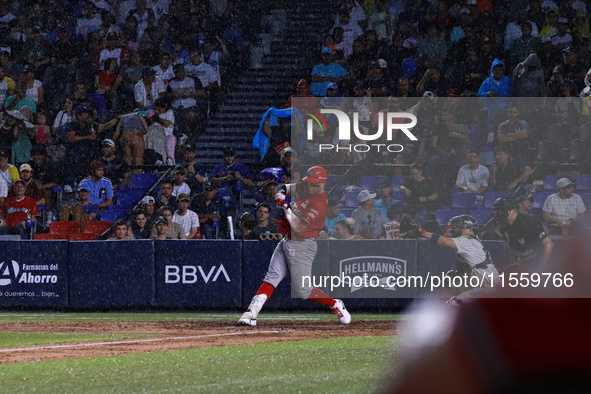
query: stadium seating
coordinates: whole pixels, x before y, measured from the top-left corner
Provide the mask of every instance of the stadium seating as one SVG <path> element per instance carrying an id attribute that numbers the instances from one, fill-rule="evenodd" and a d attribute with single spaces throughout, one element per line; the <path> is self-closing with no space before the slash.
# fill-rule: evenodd
<path id="1" fill-rule="evenodd" d="M 447 224 L 450 219 L 456 216 L 457 216 L 468 213 L 465 209 L 459 208 L 455 208 L 451 207 L 453 208 L 446 208 L 438 210 L 435 212 L 435 216 L 436 220 L 440 225 L 444 225 Z"/>
<path id="2" fill-rule="evenodd" d="M 378 189 L 378 185 L 380 181 L 389 179 L 385 176 L 365 176 L 360 178 L 359 185 L 361 189 L 366 189 L 371 191 L 375 191 Z"/>
<path id="3" fill-rule="evenodd" d="M 84 225 L 83 233 L 100 234 L 101 234 L 108 230 L 113 226 L 114 222 L 110 221 L 103 220 L 101 221 L 96 221 L 86 222 Z"/>
<path id="4" fill-rule="evenodd" d="M 56 221 L 49 224 L 49 234 L 64 234 L 66 235 L 80 232 L 80 223 L 73 221 Z"/>
<path id="5" fill-rule="evenodd" d="M 579 175 L 576 180 L 576 189 L 579 190 L 587 190 L 591 191 L 591 175 Z"/>
<path id="6" fill-rule="evenodd" d="M 126 191 L 118 193 L 117 200 L 116 207 L 133 208 L 143 197 L 145 192 L 146 191 L 142 190 L 131 189 Z"/>
<path id="7" fill-rule="evenodd" d="M 357 195 L 359 194 L 359 190 L 353 190 L 355 191 L 350 191 L 346 192 L 345 199 L 345 206 L 348 207 L 358 207 L 359 205 L 358 201 L 357 200 Z"/>
<path id="8" fill-rule="evenodd" d="M 130 188 L 135 189 L 148 190 L 157 182 L 159 178 L 159 174 L 149 173 L 144 173 L 140 174 L 132 174 L 131 177 Z"/>
<path id="9" fill-rule="evenodd" d="M 472 209 L 476 209 L 477 203 L 478 193 L 466 192 L 459 193 L 454 193 L 452 196 L 452 207 L 457 208 Z"/>
<path id="10" fill-rule="evenodd" d="M 470 215 L 474 217 L 480 226 L 484 225 L 487 222 L 492 218 L 494 213 L 492 209 L 493 208 L 480 208 L 482 209 L 475 210 L 470 212 Z"/>
<path id="11" fill-rule="evenodd" d="M 113 222 L 119 219 L 121 219 L 125 217 L 125 216 L 129 210 L 125 208 L 119 208 L 116 207 L 102 211 L 101 216 L 101 221 L 106 221 Z"/>
<path id="12" fill-rule="evenodd" d="M 397 176 L 392 178 L 392 187 L 394 191 L 396 191 L 400 189 L 400 186 L 402 186 L 407 177 L 403 176 Z"/>
<path id="13" fill-rule="evenodd" d="M 342 213 L 344 215 L 348 218 L 350 218 L 352 214 L 352 212 L 357 208 L 355 207 L 341 207 L 340 209 L 340 213 Z"/>
<path id="14" fill-rule="evenodd" d="M 401 202 L 404 203 L 405 201 L 406 196 L 405 196 L 404 192 L 400 191 L 393 191 L 392 196 L 393 199 Z"/>
<path id="15" fill-rule="evenodd" d="M 534 198 L 534 202 L 532 203 L 532 207 L 535 208 L 542 208 L 545 202 L 549 195 L 554 194 L 551 192 L 536 192 L 538 193 L 533 193 L 532 196 Z"/>

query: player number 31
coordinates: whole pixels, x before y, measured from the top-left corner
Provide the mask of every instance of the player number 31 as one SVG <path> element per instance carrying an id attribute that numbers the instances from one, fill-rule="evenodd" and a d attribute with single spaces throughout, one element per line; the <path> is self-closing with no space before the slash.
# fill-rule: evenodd
<path id="1" fill-rule="evenodd" d="M 510 273 L 507 277 L 505 273 L 500 273 L 500 286 L 503 287 L 506 285 L 513 288 L 518 287 L 553 287 L 558 288 L 563 286 L 569 288 L 574 285 L 573 277 L 573 273 L 560 274 L 562 273 Z M 493 279 L 491 273 L 491 282 Z"/>

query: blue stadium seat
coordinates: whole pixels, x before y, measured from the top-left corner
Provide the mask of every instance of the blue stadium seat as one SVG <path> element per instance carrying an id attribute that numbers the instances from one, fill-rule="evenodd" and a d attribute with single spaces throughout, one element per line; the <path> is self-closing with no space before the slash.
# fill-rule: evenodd
<path id="1" fill-rule="evenodd" d="M 508 192 L 489 191 L 485 194 L 484 199 L 484 207 L 487 208 L 492 208 L 495 201 L 499 198 L 501 198 L 509 196 L 511 194 Z"/>
<path id="2" fill-rule="evenodd" d="M 129 190 L 118 193 L 116 206 L 118 207 L 131 208 L 137 204 L 144 196 L 144 190 L 129 189 Z"/>
<path id="3" fill-rule="evenodd" d="M 556 182 L 560 179 L 563 178 L 567 178 L 571 180 L 571 181 L 574 180 L 574 176 L 561 174 L 562 175 L 546 175 L 544 176 L 543 185 L 543 189 L 546 190 L 557 190 L 556 186 Z"/>
<path id="4" fill-rule="evenodd" d="M 91 98 L 95 101 L 97 108 L 97 115 L 100 120 L 102 116 L 106 109 L 106 101 L 104 95 L 101 93 L 90 93 L 86 95 Z"/>
<path id="5" fill-rule="evenodd" d="M 345 200 L 345 206 L 348 207 L 358 207 L 359 205 L 358 201 L 357 200 L 357 195 L 359 194 L 360 190 L 355 190 L 353 191 L 349 191 L 346 193 Z"/>
<path id="6" fill-rule="evenodd" d="M 109 221 L 113 222 L 120 219 L 124 218 L 129 209 L 123 208 L 114 207 L 114 208 L 103 210 L 101 213 L 101 220 L 104 221 Z"/>
<path id="7" fill-rule="evenodd" d="M 348 218 L 350 218 L 352 214 L 352 212 L 357 208 L 355 207 L 341 207 L 340 209 L 340 213 L 342 213 L 344 215 Z"/>
<path id="8" fill-rule="evenodd" d="M 399 201 L 403 203 L 405 202 L 405 196 L 404 192 L 395 190 L 392 194 L 392 198 Z"/>
<path id="9" fill-rule="evenodd" d="M 135 189 L 149 190 L 159 179 L 159 175 L 152 173 L 143 173 L 141 174 L 132 174 L 131 179 L 130 188 Z"/>
<path id="10" fill-rule="evenodd" d="M 482 209 L 475 210 L 470 212 L 470 215 L 474 217 L 477 221 L 479 225 L 480 226 L 484 225 L 487 222 L 492 218 L 494 213 L 492 209 L 493 208 L 480 208 Z"/>
<path id="11" fill-rule="evenodd" d="M 328 175 L 327 177 L 327 181 L 325 187 L 326 188 L 330 188 L 334 186 L 338 180 L 340 176 L 338 175 Z"/>
<path id="12" fill-rule="evenodd" d="M 402 186 L 404 182 L 407 178 L 406 176 L 397 176 L 392 178 L 392 189 L 396 191 L 400 189 L 400 186 Z"/>
<path id="13" fill-rule="evenodd" d="M 583 200 L 583 202 L 587 211 L 591 210 L 591 193 L 580 193 L 580 195 Z"/>
<path id="14" fill-rule="evenodd" d="M 591 191 L 591 175 L 579 175 L 576 180 L 576 189 L 579 190 L 587 190 Z"/>
<path id="15" fill-rule="evenodd" d="M 378 189 L 378 185 L 380 181 L 388 179 L 388 177 L 384 176 L 365 176 L 360 178 L 359 185 L 361 189 L 366 189 L 370 191 L 375 191 Z"/>
<path id="16" fill-rule="evenodd" d="M 553 194 L 553 192 L 536 192 L 538 193 L 533 193 L 532 196 L 534 198 L 534 202 L 532 204 L 532 208 L 542 208 L 545 202 L 549 195 Z"/>
<path id="17" fill-rule="evenodd" d="M 543 212 L 542 208 L 532 208 L 531 213 L 532 215 L 537 217 L 541 220 L 543 220 Z"/>
<path id="18" fill-rule="evenodd" d="M 441 225 L 446 225 L 451 218 L 457 216 L 468 213 L 465 209 L 459 208 L 444 208 L 446 209 L 441 209 L 436 211 L 435 214 L 436 221 Z"/>
<path id="19" fill-rule="evenodd" d="M 472 209 L 476 208 L 477 204 L 477 200 L 478 194 L 471 192 L 463 192 L 457 193 L 452 194 L 452 207 L 459 208 L 463 208 Z"/>

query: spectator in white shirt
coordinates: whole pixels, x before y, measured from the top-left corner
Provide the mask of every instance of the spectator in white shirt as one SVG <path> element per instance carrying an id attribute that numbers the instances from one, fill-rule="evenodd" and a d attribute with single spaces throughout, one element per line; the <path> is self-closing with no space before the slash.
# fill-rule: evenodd
<path id="1" fill-rule="evenodd" d="M 489 171 L 486 167 L 479 164 L 480 158 L 479 151 L 472 149 L 467 152 L 468 164 L 463 166 L 459 170 L 456 183 L 456 187 L 465 192 L 474 192 L 482 194 L 486 192 L 488 188 Z"/>
<path id="2" fill-rule="evenodd" d="M 156 73 L 151 67 L 146 67 L 142 72 L 142 79 L 134 86 L 134 97 L 137 109 L 141 110 L 152 109 L 156 100 L 165 94 L 165 87 L 161 79 L 156 77 Z"/>
<path id="3" fill-rule="evenodd" d="M 543 213 L 543 219 L 550 224 L 550 233 L 555 234 L 568 235 L 571 228 L 575 225 L 579 224 L 584 220 L 586 209 L 583 201 L 580 195 L 574 193 L 575 184 L 567 178 L 562 178 L 555 183 L 559 192 L 550 195 L 546 200 L 542 209 Z"/>
<path id="4" fill-rule="evenodd" d="M 166 150 L 167 156 L 166 160 L 167 164 L 175 164 L 175 158 L 176 138 L 173 133 L 175 124 L 175 116 L 167 101 L 159 97 L 154 104 L 154 115 L 152 120 L 160 124 L 164 129 Z"/>
<path id="5" fill-rule="evenodd" d="M 177 195 L 178 210 L 174 214 L 172 221 L 180 224 L 183 228 L 188 239 L 193 239 L 198 233 L 200 224 L 198 215 L 194 212 L 188 209 L 190 205 L 191 201 L 189 194 L 184 193 Z"/>
<path id="6" fill-rule="evenodd" d="M 156 77 L 161 79 L 165 87 L 167 86 L 170 81 L 175 75 L 173 71 L 172 64 L 172 59 L 170 53 L 164 53 L 161 58 L 161 63 L 153 68 L 156 73 Z"/>
<path id="7" fill-rule="evenodd" d="M 76 27 L 76 34 L 81 35 L 85 40 L 89 32 L 97 31 L 99 30 L 102 22 L 94 4 L 90 1 L 85 4 L 84 9 L 84 15 L 77 20 Z"/>
<path id="8" fill-rule="evenodd" d="M 181 194 L 189 194 L 190 196 L 191 190 L 190 188 L 185 181 L 186 176 L 187 172 L 185 168 L 179 165 L 174 171 L 173 174 L 174 179 L 173 184 L 173 189 L 172 196 L 176 197 Z"/>

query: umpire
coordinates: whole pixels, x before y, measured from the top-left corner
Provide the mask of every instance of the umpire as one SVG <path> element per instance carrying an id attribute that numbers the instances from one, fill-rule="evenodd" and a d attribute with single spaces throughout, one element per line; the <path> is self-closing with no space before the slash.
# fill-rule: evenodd
<path id="1" fill-rule="evenodd" d="M 495 220 L 508 244 L 509 250 L 516 260 L 514 266 L 518 266 L 518 271 L 527 272 L 534 272 L 544 268 L 550 256 L 554 245 L 549 236 L 540 219 L 530 214 L 518 212 L 518 204 L 516 200 L 509 198 L 499 198 L 494 203 L 493 207 Z"/>

